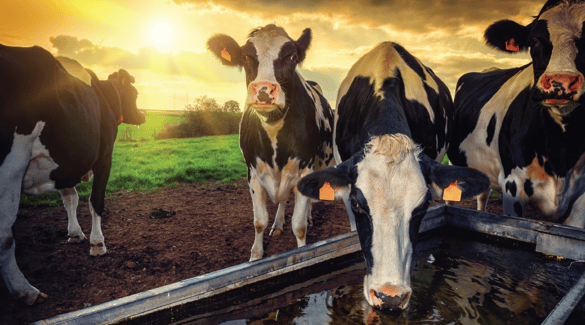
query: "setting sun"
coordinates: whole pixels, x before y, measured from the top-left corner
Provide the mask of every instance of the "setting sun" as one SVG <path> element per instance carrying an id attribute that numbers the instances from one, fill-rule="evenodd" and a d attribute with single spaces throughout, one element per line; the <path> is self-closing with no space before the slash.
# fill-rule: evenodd
<path id="1" fill-rule="evenodd" d="M 156 47 L 160 50 L 164 51 L 166 46 L 168 46 L 170 42 L 173 35 L 173 31 L 169 24 L 165 22 L 157 22 L 152 25 L 150 32 L 150 37 Z"/>

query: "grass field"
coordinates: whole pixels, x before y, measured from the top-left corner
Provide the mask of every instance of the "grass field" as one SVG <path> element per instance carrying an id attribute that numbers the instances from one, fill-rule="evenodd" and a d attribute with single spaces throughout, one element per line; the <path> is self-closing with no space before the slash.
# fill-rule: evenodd
<path id="1" fill-rule="evenodd" d="M 183 111 L 148 110 L 146 116 L 146 122 L 139 126 L 125 124 L 121 124 L 118 129 L 118 140 L 124 137 L 125 133 L 129 129 L 131 133 L 131 138 L 136 141 L 153 140 L 155 134 L 163 130 L 165 124 L 171 125 L 180 123 L 183 118 Z"/>
<path id="2" fill-rule="evenodd" d="M 116 141 L 114 148 L 112 167 L 107 189 L 107 193 L 123 190 L 133 189 L 150 190 L 182 182 L 199 182 L 209 180 L 216 180 L 225 182 L 246 177 L 246 166 L 238 144 L 238 135 L 219 136 L 184 139 L 153 140 L 154 134 L 160 132 L 164 128 L 164 124 L 180 123 L 182 116 L 165 115 L 165 112 L 149 112 L 145 123 L 139 127 L 123 124 L 119 127 L 120 132 L 127 127 L 133 128 L 132 139 L 138 142 L 124 142 Z M 62 205 L 59 192 L 53 192 L 36 196 L 21 195 L 21 204 L 36 205 Z M 92 182 L 79 184 L 76 188 L 81 198 L 86 198 L 90 195 Z"/>

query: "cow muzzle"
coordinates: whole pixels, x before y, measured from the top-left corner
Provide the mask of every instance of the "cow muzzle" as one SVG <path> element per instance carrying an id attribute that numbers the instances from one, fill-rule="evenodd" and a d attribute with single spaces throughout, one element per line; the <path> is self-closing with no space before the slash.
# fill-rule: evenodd
<path id="1" fill-rule="evenodd" d="M 543 96 L 543 101 L 545 105 L 554 106 L 558 106 L 567 105 L 572 103 L 578 101 L 583 84 L 583 77 L 581 74 L 559 73 L 546 73 L 541 76 L 538 86 Z"/>
<path id="2" fill-rule="evenodd" d="M 249 91 L 251 103 L 256 109 L 271 109 L 277 106 L 277 100 L 280 93 L 280 87 L 278 84 L 264 81 L 260 82 L 252 83 L 249 86 Z"/>
<path id="3" fill-rule="evenodd" d="M 383 310 L 400 311 L 406 309 L 408 306 L 411 294 L 411 290 L 404 290 L 398 287 L 389 285 L 385 285 L 377 290 L 371 289 L 369 291 L 369 297 L 371 301 L 372 306 L 378 309 Z"/>

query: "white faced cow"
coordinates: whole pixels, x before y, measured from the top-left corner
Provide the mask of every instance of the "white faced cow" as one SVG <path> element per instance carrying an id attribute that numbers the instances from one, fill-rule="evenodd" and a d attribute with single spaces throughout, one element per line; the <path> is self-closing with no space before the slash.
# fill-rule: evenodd
<path id="1" fill-rule="evenodd" d="M 246 43 L 240 47 L 234 39 L 226 35 L 215 35 L 207 41 L 208 49 L 226 65 L 245 69 L 248 93 L 239 131 L 240 147 L 246 161 L 249 187 L 253 203 L 255 235 L 250 261 L 263 257 L 263 233 L 268 225 L 268 215 L 266 207 L 266 194 L 279 205 L 276 217 L 270 235 L 277 235 L 281 233 L 284 222 L 284 209 L 291 190 L 295 191 L 295 205 L 291 223 L 299 247 L 305 245 L 307 221 L 311 214 L 310 199 L 298 193 L 296 185 L 301 178 L 317 169 L 321 169 L 333 163 L 332 146 L 332 111 L 315 82 L 306 81 L 296 70 L 296 66 L 304 61 L 311 39 L 311 30 L 306 28 L 298 40 L 292 40 L 283 29 L 271 24 L 251 32 Z"/>
<path id="2" fill-rule="evenodd" d="M 465 74 L 458 82 L 455 104 L 456 110 L 454 132 L 448 154 L 452 164 L 477 168 L 489 176 L 492 188 L 502 189 L 504 200 L 504 214 L 522 217 L 526 206 L 530 204 L 544 216 L 572 226 L 585 227 L 585 188 L 582 177 L 585 148 L 585 86 L 583 81 L 585 70 L 585 39 L 583 35 L 583 28 L 585 21 L 585 1 L 548 1 L 533 22 L 526 27 L 508 20 L 497 21 L 486 30 L 485 37 L 488 44 L 502 51 L 530 50 L 532 63 L 518 68 Z M 478 197 L 478 209 L 484 210 L 491 190 Z"/>
<path id="3" fill-rule="evenodd" d="M 489 183 L 485 175 L 473 169 L 442 165 L 437 162 L 443 158 L 448 141 L 449 129 L 452 122 L 452 101 L 447 87 L 433 72 L 399 45 L 388 42 L 381 44 L 358 60 L 350 70 L 339 90 L 335 115 L 334 140 L 334 155 L 339 165 L 318 171 L 303 178 L 298 186 L 301 193 L 317 199 L 326 181 L 335 191 L 335 197 L 344 199 L 350 218 L 355 218 L 360 242 L 367 264 L 367 271 L 364 281 L 364 295 L 369 304 L 380 309 L 400 310 L 407 308 L 412 291 L 410 284 L 410 270 L 414 245 L 421 221 L 433 195 L 441 197 L 444 189 L 456 181 L 464 199 L 486 190 Z"/>
<path id="4" fill-rule="evenodd" d="M 98 80 L 93 72 L 86 72 L 91 76 L 83 81 L 69 74 L 49 52 L 39 47 L 24 48 L 0 46 L 0 272 L 11 294 L 16 298 L 30 305 L 44 300 L 48 296 L 29 284 L 17 266 L 14 253 L 15 247 L 12 231 L 19 205 L 20 194 L 39 194 L 60 189 L 70 218 L 69 234 L 74 241 L 81 241 L 84 237 L 75 218 L 76 229 L 72 222 L 72 215 L 77 205 L 77 194 L 74 188 L 87 175 L 95 174 L 89 206 L 93 222 L 90 240 L 92 255 L 106 254 L 106 250 L 100 224 L 104 206 L 105 190 L 110 171 L 114 141 L 117 134 L 117 127 L 120 121 L 138 125 L 146 120 L 136 107 L 137 90 L 131 84 L 135 79 L 124 70 L 114 73 L 106 80 Z"/>

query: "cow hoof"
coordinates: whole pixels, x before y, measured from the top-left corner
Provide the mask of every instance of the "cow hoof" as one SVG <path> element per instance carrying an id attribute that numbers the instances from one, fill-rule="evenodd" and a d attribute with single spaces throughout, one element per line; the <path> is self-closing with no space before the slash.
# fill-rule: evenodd
<path id="1" fill-rule="evenodd" d="M 283 230 L 279 228 L 275 229 L 272 229 L 270 233 L 269 232 L 269 236 L 274 237 L 280 236 L 283 232 Z"/>
<path id="2" fill-rule="evenodd" d="M 107 250 L 104 244 L 102 243 L 98 244 L 91 244 L 90 253 L 91 256 L 99 256 L 103 255 L 107 253 Z"/>
<path id="3" fill-rule="evenodd" d="M 79 236 L 79 235 L 75 236 L 70 236 L 68 240 L 68 243 L 71 243 L 76 244 L 81 243 L 85 240 L 85 236 L 83 235 Z"/>
<path id="4" fill-rule="evenodd" d="M 33 305 L 37 305 L 42 303 L 46 301 L 48 299 L 48 295 L 44 293 L 40 292 L 36 300 L 33 304 Z"/>

